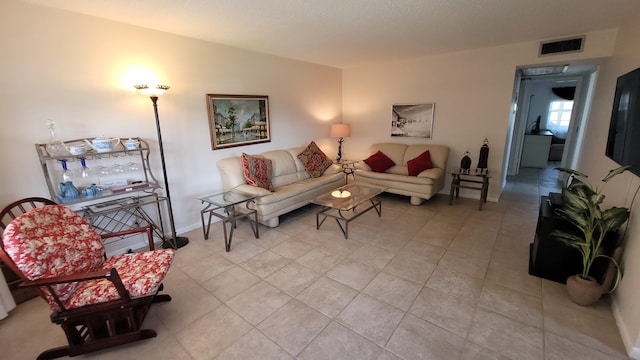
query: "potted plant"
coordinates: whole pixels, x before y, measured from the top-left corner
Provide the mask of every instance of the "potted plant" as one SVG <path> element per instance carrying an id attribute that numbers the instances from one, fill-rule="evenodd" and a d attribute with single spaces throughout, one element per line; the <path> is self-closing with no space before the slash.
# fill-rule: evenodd
<path id="1" fill-rule="evenodd" d="M 585 181 L 586 175 L 575 170 L 566 168 L 557 168 L 557 170 L 569 174 L 569 185 L 562 189 L 563 205 L 556 210 L 557 214 L 570 223 L 579 231 L 575 232 L 555 230 L 551 234 L 567 245 L 576 248 L 582 255 L 582 273 L 571 276 L 567 280 L 567 289 L 570 299 L 579 305 L 589 305 L 596 302 L 602 294 L 601 286 L 590 274 L 593 263 L 599 257 L 608 258 L 617 268 L 618 265 L 613 258 L 602 253 L 602 245 L 608 232 L 616 232 L 629 217 L 629 209 L 622 207 L 601 208 L 605 196 L 603 192 L 605 186 L 608 181 L 627 170 L 631 166 L 622 166 L 610 171 L 603 180 L 602 188 L 593 188 Z"/>

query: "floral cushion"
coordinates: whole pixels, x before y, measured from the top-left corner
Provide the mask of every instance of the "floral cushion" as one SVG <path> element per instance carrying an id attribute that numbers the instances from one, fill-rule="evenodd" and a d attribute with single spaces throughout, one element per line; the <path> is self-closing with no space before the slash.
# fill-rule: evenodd
<path id="1" fill-rule="evenodd" d="M 14 262 L 28 280 L 33 280 L 93 271 L 104 261 L 104 247 L 100 237 L 83 218 L 66 207 L 58 205 L 51 205 L 32 210 L 16 218 L 8 225 L 3 234 L 4 250 Z M 76 282 L 53 286 L 61 298 L 68 298 L 77 286 Z"/>
<path id="2" fill-rule="evenodd" d="M 242 165 L 243 175 L 247 184 L 263 188 L 270 191 L 274 190 L 271 180 L 272 172 L 272 160 L 259 156 L 254 156 L 243 153 L 242 156 Z"/>
<path id="3" fill-rule="evenodd" d="M 107 271 L 115 267 L 130 297 L 135 298 L 153 295 L 158 289 L 169 269 L 174 256 L 174 249 L 165 249 L 152 251 L 117 255 L 109 258 L 98 269 Z M 63 302 L 65 308 L 74 308 L 92 304 L 101 303 L 119 299 L 119 295 L 113 283 L 105 279 L 82 282 L 75 290 L 74 294 Z"/>
<path id="4" fill-rule="evenodd" d="M 325 171 L 329 167 L 334 163 L 317 147 L 314 141 L 311 141 L 308 145 L 297 157 L 302 163 L 305 169 L 311 178 L 315 178 L 320 177 Z"/>
<path id="5" fill-rule="evenodd" d="M 167 271 L 173 257 L 173 249 L 144 253 L 128 254 L 113 257 L 104 262 L 104 247 L 100 236 L 82 217 L 65 206 L 57 205 L 50 205 L 34 209 L 16 218 L 8 225 L 3 234 L 4 250 L 27 279 L 34 280 L 90 272 L 115 267 L 132 297 L 144 296 L 156 290 Z M 84 282 L 63 283 L 52 287 L 64 305 L 71 308 L 118 298 L 112 283 L 105 280 L 93 280 Z M 51 296 L 46 296 L 51 308 L 55 311 L 60 310 Z"/>

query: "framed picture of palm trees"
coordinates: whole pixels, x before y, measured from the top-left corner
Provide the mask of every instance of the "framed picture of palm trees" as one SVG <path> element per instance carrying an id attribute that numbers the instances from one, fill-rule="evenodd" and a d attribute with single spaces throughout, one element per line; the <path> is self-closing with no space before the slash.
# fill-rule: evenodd
<path id="1" fill-rule="evenodd" d="M 270 130 L 268 96 L 258 95 L 234 95 L 206 94 L 207 107 L 212 150 L 262 143 L 271 141 Z"/>

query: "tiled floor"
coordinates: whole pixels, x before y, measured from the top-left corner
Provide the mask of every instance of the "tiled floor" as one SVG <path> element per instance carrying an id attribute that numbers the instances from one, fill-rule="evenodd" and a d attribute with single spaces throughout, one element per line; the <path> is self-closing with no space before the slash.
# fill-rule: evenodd
<path id="1" fill-rule="evenodd" d="M 225 253 L 218 223 L 211 229 L 212 238 L 204 241 L 200 229 L 188 233 L 192 243 L 177 252 L 177 258 L 164 284 L 174 301 L 153 307 L 145 324 L 159 332 L 156 338 L 79 358 L 106 359 L 525 359 L 626 359 L 624 348 L 606 298 L 590 308 L 577 306 L 568 301 L 563 285 L 528 275 L 528 249 L 534 235 L 539 196 L 557 187 L 555 181 L 544 178 L 553 172 L 524 169 L 519 176 L 510 180 L 499 203 L 490 202 L 479 212 L 476 200 L 460 199 L 451 207 L 443 194 L 418 207 L 410 205 L 407 197 L 384 195 L 382 218 L 371 212 L 350 224 L 350 239 L 344 240 L 335 223 L 327 221 L 319 231 L 315 229 L 315 208 L 311 205 L 284 218 L 278 229 L 261 228 L 260 239 L 254 239 L 247 224 L 240 223 L 230 253 Z M 49 322 L 47 309 L 43 301 L 37 298 L 20 305 L 7 319 L 0 321 L 0 359 L 34 359 L 41 350 L 64 343 L 63 333 Z"/>

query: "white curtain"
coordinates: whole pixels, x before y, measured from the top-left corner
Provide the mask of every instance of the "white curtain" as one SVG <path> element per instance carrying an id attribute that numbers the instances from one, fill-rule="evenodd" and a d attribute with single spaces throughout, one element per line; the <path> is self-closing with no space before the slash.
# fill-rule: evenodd
<path id="1" fill-rule="evenodd" d="M 8 316 L 8 312 L 16 307 L 16 304 L 10 291 L 3 274 L 0 270 L 0 319 L 3 319 Z"/>

